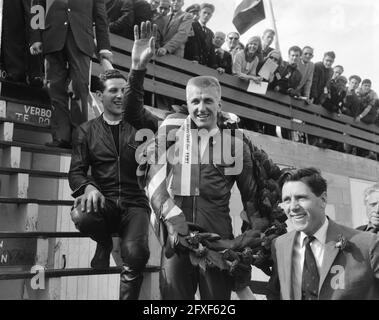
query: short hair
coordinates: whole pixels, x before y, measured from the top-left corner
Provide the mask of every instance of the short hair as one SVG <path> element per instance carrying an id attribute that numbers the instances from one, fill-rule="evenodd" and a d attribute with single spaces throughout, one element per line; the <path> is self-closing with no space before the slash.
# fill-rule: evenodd
<path id="1" fill-rule="evenodd" d="M 200 88 L 212 88 L 216 90 L 218 98 L 221 99 L 221 87 L 219 82 L 217 78 L 210 76 L 197 76 L 199 77 L 194 77 L 189 80 L 186 87 L 186 92 L 190 86 L 194 86 Z"/>
<path id="2" fill-rule="evenodd" d="M 367 84 L 369 84 L 371 87 L 372 83 L 370 79 L 365 79 L 362 81 L 362 85 Z"/>
<path id="3" fill-rule="evenodd" d="M 213 14 L 215 10 L 215 6 L 213 4 L 207 3 L 202 3 L 200 6 L 200 11 L 205 8 L 209 8 L 212 12 Z"/>
<path id="4" fill-rule="evenodd" d="M 379 192 L 379 183 L 377 183 L 365 189 L 364 194 L 364 204 L 367 205 L 367 203 L 369 195 L 375 192 Z"/>
<path id="5" fill-rule="evenodd" d="M 263 32 L 263 36 L 265 36 L 267 34 L 272 34 L 274 37 L 276 35 L 275 31 L 272 29 L 267 29 Z"/>
<path id="6" fill-rule="evenodd" d="M 336 65 L 336 67 L 335 65 L 333 69 L 338 68 L 339 68 L 343 71 L 341 72 L 344 72 L 344 67 L 340 65 Z"/>
<path id="7" fill-rule="evenodd" d="M 300 181 L 307 185 L 316 196 L 319 197 L 325 192 L 327 192 L 327 181 L 321 176 L 321 172 L 315 168 L 312 167 L 300 169 L 290 170 L 286 172 L 282 180 L 281 186 L 288 182 L 296 182 Z"/>
<path id="8" fill-rule="evenodd" d="M 222 34 L 224 38 L 226 38 L 226 34 L 224 32 L 220 31 L 218 31 L 214 32 L 214 34 L 215 38 L 217 34 Z"/>
<path id="9" fill-rule="evenodd" d="M 313 48 L 310 46 L 304 46 L 302 50 L 303 51 L 305 51 L 307 49 L 313 50 L 311 51 L 314 52 L 314 48 Z"/>
<path id="10" fill-rule="evenodd" d="M 357 75 L 353 75 L 349 77 L 349 81 L 351 81 L 353 79 L 357 80 L 358 83 L 361 83 L 362 79 Z"/>
<path id="11" fill-rule="evenodd" d="M 235 34 L 239 37 L 237 38 L 240 38 L 240 34 L 238 32 L 234 31 L 230 32 L 227 34 L 227 38 L 228 37 L 230 36 L 228 35 Z"/>
<path id="12" fill-rule="evenodd" d="M 298 46 L 293 46 L 289 48 L 288 53 L 288 55 L 291 51 L 295 52 L 299 52 L 301 56 L 302 54 L 302 49 Z"/>
<path id="13" fill-rule="evenodd" d="M 103 92 L 105 88 L 105 82 L 110 79 L 123 79 L 126 81 L 127 81 L 126 77 L 119 71 L 114 69 L 109 69 L 111 70 L 107 70 L 103 73 L 99 75 L 99 90 Z"/>
<path id="14" fill-rule="evenodd" d="M 333 59 L 333 61 L 336 57 L 336 54 L 332 51 L 328 51 L 330 52 L 327 52 L 324 54 L 324 58 L 328 56 L 329 57 Z"/>

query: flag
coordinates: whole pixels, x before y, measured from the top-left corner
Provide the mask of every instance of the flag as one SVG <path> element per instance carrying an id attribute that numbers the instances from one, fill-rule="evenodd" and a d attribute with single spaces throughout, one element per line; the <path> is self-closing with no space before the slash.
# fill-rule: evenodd
<path id="1" fill-rule="evenodd" d="M 233 23 L 240 34 L 244 33 L 250 28 L 254 25 L 261 21 L 265 19 L 265 11 L 264 7 L 263 0 L 237 0 L 235 12 L 234 11 Z"/>

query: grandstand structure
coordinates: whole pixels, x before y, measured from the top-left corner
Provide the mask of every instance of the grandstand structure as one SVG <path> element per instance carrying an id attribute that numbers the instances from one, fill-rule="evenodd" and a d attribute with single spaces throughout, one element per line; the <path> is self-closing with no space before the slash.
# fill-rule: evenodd
<path id="1" fill-rule="evenodd" d="M 50 141 L 49 126 L 52 111 L 46 90 L 32 88 L 2 79 L 0 89 L 0 299 L 118 299 L 118 294 L 121 259 L 117 247 L 118 237 L 114 238 L 115 248 L 110 269 L 96 270 L 88 268 L 95 249 L 95 243 L 76 231 L 70 217 L 70 211 L 73 201 L 67 180 L 67 174 L 70 162 L 70 150 L 45 147 L 44 143 Z M 251 119 L 347 144 L 379 153 L 379 127 L 355 122 L 349 116 L 330 114 L 322 108 L 270 91 L 264 97 L 247 92 L 247 83 L 229 75 L 219 75 L 215 70 L 172 56 L 155 58 L 148 66 L 145 82 L 145 91 L 185 101 L 186 80 L 198 75 L 211 75 L 218 78 L 222 87 L 223 110 L 237 114 L 241 118 Z M 354 227 L 360 224 L 365 215 L 361 194 L 362 189 L 376 181 L 379 174 L 379 163 L 372 160 L 251 132 L 250 136 L 254 144 L 265 150 L 276 163 L 284 167 L 289 166 L 297 167 L 314 166 L 320 168 L 329 184 L 327 213 L 336 221 Z M 145 277 L 140 299 L 160 299 L 158 277 L 161 247 L 152 231 L 150 235 L 151 257 L 145 272 Z M 111 34 L 111 42 L 114 55 L 114 67 L 126 75 L 130 68 L 133 42 Z M 237 189 L 233 191 L 231 202 L 231 213 L 235 231 L 238 235 L 241 223 L 239 217 L 242 207 Z M 254 269 L 252 287 L 255 293 L 264 295 L 266 278 Z M 45 278 L 44 287 L 35 289 L 35 265 L 41 266 Z M 94 56 L 91 75 L 97 76 L 103 69 Z M 90 117 L 98 116 L 98 111 L 89 108 Z"/>

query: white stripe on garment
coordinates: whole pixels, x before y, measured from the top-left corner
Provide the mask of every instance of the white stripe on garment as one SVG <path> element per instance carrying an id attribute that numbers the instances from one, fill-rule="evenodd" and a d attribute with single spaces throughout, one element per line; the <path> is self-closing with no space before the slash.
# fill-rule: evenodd
<path id="1" fill-rule="evenodd" d="M 167 126 L 182 126 L 185 119 L 181 118 L 183 119 L 173 118 L 169 118 L 171 119 L 165 119 L 160 126 L 160 128 Z"/>
<path id="2" fill-rule="evenodd" d="M 166 165 L 162 165 L 162 166 L 157 173 L 155 173 L 148 185 L 148 195 L 150 202 L 152 199 L 152 197 L 161 184 L 165 181 L 166 177 L 167 163 Z"/>
<path id="3" fill-rule="evenodd" d="M 165 217 L 165 220 L 167 220 L 176 216 L 179 216 L 182 212 L 182 211 L 179 207 L 175 205 Z"/>

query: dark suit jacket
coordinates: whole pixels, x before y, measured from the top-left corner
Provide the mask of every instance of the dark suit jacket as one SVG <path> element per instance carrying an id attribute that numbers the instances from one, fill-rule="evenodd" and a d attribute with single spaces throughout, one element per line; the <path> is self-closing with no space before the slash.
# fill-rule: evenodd
<path id="1" fill-rule="evenodd" d="M 144 0 L 112 0 L 106 4 L 107 16 L 108 16 L 109 26 L 110 32 L 132 40 L 134 39 L 134 25 L 140 26 L 141 22 L 146 21 L 151 21 L 153 14 L 150 4 Z"/>
<path id="2" fill-rule="evenodd" d="M 95 24 L 97 45 L 98 50 L 106 49 L 110 50 L 110 46 L 106 13 L 104 0 L 36 0 L 34 4 L 39 4 L 46 8 L 45 30 L 33 30 L 31 36 L 31 43 L 42 41 L 43 45 L 44 54 L 61 51 L 65 44 L 68 28 L 71 28 L 75 41 L 79 49 L 85 54 L 91 57 L 95 50 L 93 24 Z"/>
<path id="3" fill-rule="evenodd" d="M 358 231 L 338 224 L 329 219 L 322 269 L 320 275 L 319 296 L 319 300 L 375 300 L 379 299 L 379 238 L 374 234 Z M 292 261 L 293 249 L 297 232 L 293 231 L 278 238 L 272 245 L 272 254 L 274 262 L 273 273 L 269 282 L 269 299 L 298 300 L 302 297 L 294 297 L 292 290 L 292 283 L 291 279 L 292 269 Z M 336 247 L 339 235 L 343 235 L 348 240 L 349 244 L 344 250 Z M 343 288 L 335 288 L 337 276 L 339 280 L 339 285 Z"/>
<path id="4" fill-rule="evenodd" d="M 327 96 L 328 95 L 324 93 L 324 88 L 327 87 L 329 91 L 331 77 L 332 79 L 333 72 L 332 68 L 328 69 L 325 68 L 323 62 L 317 62 L 319 63 L 315 63 L 315 65 L 312 84 L 310 97 L 314 99 L 314 103 L 317 104 L 322 104 L 325 100 Z"/>
<path id="5" fill-rule="evenodd" d="M 195 20 L 192 24 L 194 35 L 188 38 L 185 48 L 184 58 L 193 61 L 197 61 L 201 64 L 212 68 L 216 68 L 216 64 L 215 49 L 213 42 L 214 34 L 209 28 L 205 27 L 205 33 L 199 22 Z"/>

